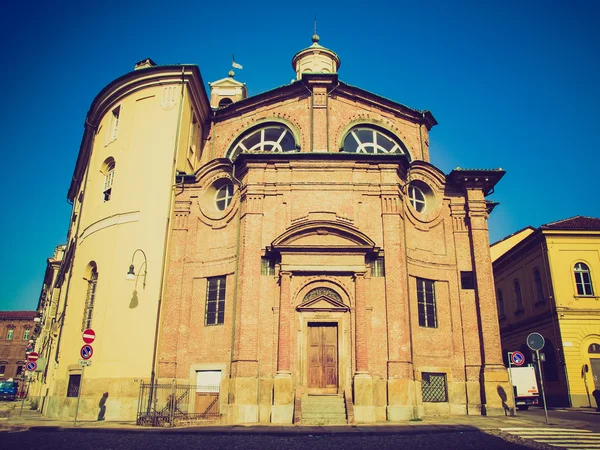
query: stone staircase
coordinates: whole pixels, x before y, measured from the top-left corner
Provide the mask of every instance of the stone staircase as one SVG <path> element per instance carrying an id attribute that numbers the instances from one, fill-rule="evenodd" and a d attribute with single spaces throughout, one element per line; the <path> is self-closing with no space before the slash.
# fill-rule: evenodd
<path id="1" fill-rule="evenodd" d="M 345 401 L 343 397 L 339 397 L 335 395 L 305 395 L 301 397 L 301 425 L 339 425 L 348 423 L 347 418 Z"/>

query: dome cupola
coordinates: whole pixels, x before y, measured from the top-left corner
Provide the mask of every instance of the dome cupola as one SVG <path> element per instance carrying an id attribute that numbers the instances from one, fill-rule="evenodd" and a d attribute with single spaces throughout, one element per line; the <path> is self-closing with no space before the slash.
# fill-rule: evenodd
<path id="1" fill-rule="evenodd" d="M 302 74 L 307 73 L 315 74 L 336 73 L 341 65 L 341 61 L 337 54 L 331 50 L 324 47 L 319 44 L 320 37 L 315 33 L 312 37 L 313 44 L 297 53 L 292 60 L 292 66 L 296 72 L 296 79 L 299 80 L 302 78 Z"/>

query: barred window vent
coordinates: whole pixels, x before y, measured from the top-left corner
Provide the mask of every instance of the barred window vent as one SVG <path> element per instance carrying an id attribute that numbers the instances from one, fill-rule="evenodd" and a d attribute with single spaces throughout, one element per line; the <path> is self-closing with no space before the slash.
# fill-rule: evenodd
<path id="1" fill-rule="evenodd" d="M 446 373 L 422 373 L 422 402 L 448 402 L 447 385 Z"/>

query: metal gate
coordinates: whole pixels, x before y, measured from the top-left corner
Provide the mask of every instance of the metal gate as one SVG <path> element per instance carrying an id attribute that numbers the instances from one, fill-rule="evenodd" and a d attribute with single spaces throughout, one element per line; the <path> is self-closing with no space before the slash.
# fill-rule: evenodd
<path id="1" fill-rule="evenodd" d="M 136 424 L 142 426 L 177 426 L 209 421 L 215 421 L 220 419 L 219 404 L 219 392 L 198 392 L 198 386 L 194 385 L 141 383 Z M 198 402 L 199 397 L 202 401 Z"/>

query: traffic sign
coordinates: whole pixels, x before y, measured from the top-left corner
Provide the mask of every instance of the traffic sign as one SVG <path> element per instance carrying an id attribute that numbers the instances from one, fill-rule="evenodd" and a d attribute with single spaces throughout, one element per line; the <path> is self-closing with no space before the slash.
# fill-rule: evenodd
<path id="1" fill-rule="evenodd" d="M 31 372 L 35 371 L 37 367 L 37 363 L 34 361 L 29 361 L 26 365 L 26 370 Z"/>
<path id="2" fill-rule="evenodd" d="M 86 344 L 89 344 L 93 343 L 96 337 L 96 335 L 93 329 L 87 329 L 83 332 L 82 336 L 83 340 Z"/>
<path id="3" fill-rule="evenodd" d="M 36 352 L 32 352 L 27 354 L 27 360 L 30 361 L 35 361 L 39 358 L 39 354 Z"/>
<path id="4" fill-rule="evenodd" d="M 92 361 L 90 360 L 86 360 L 80 359 L 78 362 L 79 365 L 81 366 L 88 367 L 92 365 Z"/>
<path id="5" fill-rule="evenodd" d="M 520 366 L 524 364 L 525 360 L 525 356 L 521 352 L 517 351 L 516 352 L 512 352 L 511 357 L 511 362 L 516 366 Z"/>
<path id="6" fill-rule="evenodd" d="M 527 344 L 530 349 L 534 351 L 538 351 L 542 349 L 545 345 L 545 341 L 543 337 L 540 333 L 534 332 L 530 333 L 527 337 Z"/>
<path id="7" fill-rule="evenodd" d="M 85 360 L 87 360 L 91 358 L 93 354 L 93 348 L 88 344 L 87 344 L 83 346 L 82 347 L 80 351 L 80 356 Z"/>

